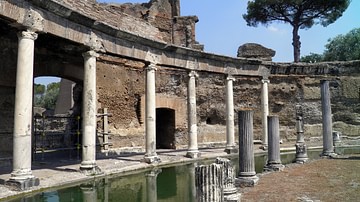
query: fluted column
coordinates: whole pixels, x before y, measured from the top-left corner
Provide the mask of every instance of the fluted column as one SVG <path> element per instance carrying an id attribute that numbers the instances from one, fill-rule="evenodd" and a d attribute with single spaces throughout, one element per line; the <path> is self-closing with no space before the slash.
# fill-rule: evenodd
<path id="1" fill-rule="evenodd" d="M 237 193 L 237 189 L 235 186 L 235 169 L 233 165 L 231 160 L 225 158 L 217 157 L 215 161 L 216 164 L 219 164 L 223 166 L 223 186 L 224 200 L 225 202 L 227 201 L 231 202 L 240 201 L 240 198 L 241 194 L 239 193 Z"/>
<path id="2" fill-rule="evenodd" d="M 253 142 L 253 111 L 249 110 L 238 111 L 239 143 L 239 174 L 236 180 L 236 186 L 253 186 L 257 184 L 258 178 L 255 171 L 254 151 Z"/>
<path id="3" fill-rule="evenodd" d="M 279 120 L 278 116 L 268 116 L 268 159 L 267 163 L 264 168 L 265 171 L 279 171 L 283 170 L 284 166 L 281 164 L 280 151 L 280 143 L 279 124 Z"/>
<path id="4" fill-rule="evenodd" d="M 233 92 L 233 82 L 235 78 L 229 75 L 226 80 L 226 141 L 227 139 L 226 145 L 225 152 L 229 154 L 231 153 L 235 153 L 238 151 L 235 147 L 235 139 L 234 120 L 234 111 Z"/>
<path id="5" fill-rule="evenodd" d="M 196 77 L 198 77 L 198 75 L 195 71 L 191 71 L 189 74 L 188 87 L 188 142 L 189 140 L 188 150 L 186 156 L 192 158 L 196 158 L 200 157 L 200 154 L 198 150 L 197 133 L 197 124 L 196 115 L 197 117 L 196 108 Z"/>
<path id="6" fill-rule="evenodd" d="M 147 202 L 157 202 L 157 177 L 159 173 L 163 170 L 155 168 L 145 175 L 146 179 L 146 188 Z"/>
<path id="7" fill-rule="evenodd" d="M 327 80 L 321 80 L 320 85 L 321 83 L 321 93 L 322 113 L 322 120 L 323 126 L 322 124 L 323 132 L 323 149 L 322 156 L 330 156 L 334 154 L 334 150 L 332 132 L 332 125 L 331 108 L 331 104 L 330 100 L 331 98 L 330 94 L 329 81 Z"/>
<path id="8" fill-rule="evenodd" d="M 262 135 L 263 133 L 262 142 L 262 147 L 265 151 L 267 149 L 268 143 L 268 127 L 267 116 L 269 115 L 268 98 L 268 84 L 271 82 L 267 79 L 262 79 L 261 97 L 261 101 L 262 119 Z"/>
<path id="9" fill-rule="evenodd" d="M 201 165 L 195 168 L 195 178 L 196 178 L 195 182 L 197 191 L 196 192 L 196 197 L 198 202 L 221 201 L 223 201 L 223 178 L 222 180 L 223 174 L 223 167 L 222 165 L 213 163 L 214 164 L 206 165 Z"/>
<path id="10" fill-rule="evenodd" d="M 95 174 L 96 170 L 96 117 L 97 111 L 96 106 L 97 102 L 96 85 L 96 59 L 99 55 L 94 51 L 88 51 L 83 54 L 84 60 L 84 72 L 83 91 L 82 124 L 82 161 L 80 167 L 80 169 L 88 174 Z"/>
<path id="11" fill-rule="evenodd" d="M 21 189 L 26 189 L 32 186 L 35 186 L 39 184 L 39 180 L 32 175 L 31 164 L 32 144 L 31 146 L 32 120 L 33 76 L 34 54 L 34 42 L 37 37 L 37 33 L 30 31 L 23 31 L 18 33 L 18 50 L 17 65 L 16 80 L 15 103 L 14 121 L 13 144 L 13 168 L 9 182 L 15 183 L 20 186 Z"/>
<path id="12" fill-rule="evenodd" d="M 156 149 L 156 99 L 155 76 L 155 72 L 157 69 L 155 64 L 151 63 L 145 68 L 146 74 L 146 82 L 145 111 L 145 116 L 146 120 L 145 121 L 146 151 L 144 159 L 146 163 L 153 163 L 161 161 L 159 160 L 161 159 L 157 156 Z"/>

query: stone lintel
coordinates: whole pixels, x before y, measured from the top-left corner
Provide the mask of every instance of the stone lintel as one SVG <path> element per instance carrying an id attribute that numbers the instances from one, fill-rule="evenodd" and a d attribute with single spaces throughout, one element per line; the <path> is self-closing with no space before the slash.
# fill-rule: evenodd
<path id="1" fill-rule="evenodd" d="M 259 181 L 259 177 L 255 176 L 251 176 L 253 177 L 239 177 L 235 178 L 235 186 L 238 187 L 255 187 L 253 186 L 257 185 L 258 181 Z"/>

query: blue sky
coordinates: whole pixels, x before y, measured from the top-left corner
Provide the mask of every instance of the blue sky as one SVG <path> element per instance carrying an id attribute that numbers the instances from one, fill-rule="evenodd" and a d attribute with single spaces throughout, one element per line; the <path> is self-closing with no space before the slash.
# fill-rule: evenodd
<path id="1" fill-rule="evenodd" d="M 274 22 L 267 27 L 260 25 L 257 27 L 251 27 L 247 26 L 245 20 L 241 17 L 246 12 L 247 0 L 181 0 L 181 16 L 195 15 L 199 17 L 199 21 L 196 25 L 196 40 L 205 45 L 205 51 L 217 54 L 236 57 L 238 47 L 245 43 L 258 43 L 277 51 L 273 61 L 280 62 L 293 62 L 292 35 L 292 27 L 288 24 Z M 350 6 L 336 22 L 326 27 L 320 25 L 316 25 L 307 30 L 300 30 L 301 50 L 301 55 L 307 55 L 312 52 L 315 53 L 322 53 L 327 40 L 341 34 L 345 34 L 354 28 L 360 28 L 360 0 L 352 0 Z M 144 3 L 148 0 L 96 0 L 100 2 L 125 3 Z M 46 84 L 54 80 L 46 78 L 38 78 L 36 82 Z"/>
<path id="2" fill-rule="evenodd" d="M 248 27 L 245 21 L 242 17 L 242 14 L 246 13 L 247 0 L 181 0 L 181 16 L 196 15 L 200 18 L 196 28 L 196 40 L 205 45 L 205 51 L 218 54 L 236 57 L 238 47 L 243 44 L 251 42 L 261 44 L 276 51 L 276 56 L 272 59 L 277 62 L 293 62 L 292 37 L 292 28 L 289 24 L 279 23 L 273 23 L 266 27 L 260 25 L 257 27 Z M 341 17 L 334 23 L 324 28 L 320 25 L 313 26 L 311 29 L 299 31 L 302 48 L 301 49 L 301 55 L 307 55 L 311 52 L 318 53 L 322 53 L 327 40 L 341 34 L 345 34 L 354 28 L 360 28 L 360 0 L 352 0 L 351 4 Z M 149 2 L 146 0 L 98 0 L 98 2 L 106 2 L 123 3 L 127 2 L 136 3 L 140 3 Z"/>

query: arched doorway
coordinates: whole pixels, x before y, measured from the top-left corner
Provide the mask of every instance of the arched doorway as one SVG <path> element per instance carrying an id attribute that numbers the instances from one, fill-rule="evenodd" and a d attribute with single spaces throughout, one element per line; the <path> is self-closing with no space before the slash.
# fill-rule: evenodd
<path id="1" fill-rule="evenodd" d="M 175 111 L 174 109 L 166 108 L 157 108 L 156 111 L 156 148 L 159 149 L 175 149 Z"/>

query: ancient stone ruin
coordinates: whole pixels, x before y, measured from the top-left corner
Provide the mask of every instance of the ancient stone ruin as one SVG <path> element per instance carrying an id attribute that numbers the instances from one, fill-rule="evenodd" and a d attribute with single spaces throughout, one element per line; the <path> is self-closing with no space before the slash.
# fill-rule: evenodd
<path id="1" fill-rule="evenodd" d="M 72 81 L 78 90 L 73 90 L 74 106 L 68 114 L 79 123 L 69 122 L 74 132 L 71 147 L 81 154 L 81 169 L 91 173 L 97 172 L 96 154 L 114 155 L 126 152 L 145 152 L 144 161 L 150 163 L 160 162 L 157 153 L 157 149 L 186 149 L 188 158 L 197 158 L 201 156 L 200 148 L 210 146 L 224 146 L 227 153 L 236 152 L 238 141 L 237 132 L 238 117 L 235 112 L 245 109 L 253 110 L 253 139 L 262 141 L 264 148 L 267 148 L 267 114 L 278 115 L 280 123 L 280 138 L 286 141 L 296 141 L 297 131 L 294 104 L 302 104 L 305 138 L 322 137 L 322 120 L 320 80 L 325 79 L 330 81 L 327 90 L 331 92 L 333 122 L 332 127 L 345 136 L 357 136 L 360 125 L 358 118 L 360 79 L 360 61 L 318 63 L 314 64 L 296 63 L 280 63 L 270 62 L 275 52 L 258 45 L 248 44 L 240 47 L 238 57 L 230 57 L 204 52 L 203 46 L 195 40 L 197 16 L 181 16 L 179 0 L 154 0 L 141 4 L 100 4 L 93 0 L 19 0 L 15 1 L 5 0 L 0 3 L 0 42 L 2 61 L 0 65 L 0 135 L 1 144 L 0 151 L 1 162 L 12 162 L 11 182 L 31 187 L 37 181 L 31 170 L 31 155 L 37 155 L 36 146 L 31 141 L 34 136 L 33 97 L 33 78 L 41 76 L 55 76 Z M 332 153 L 330 142 L 327 138 L 325 154 Z M 49 136 L 48 131 L 43 130 L 45 137 Z M 104 120 L 104 114 L 112 114 Z"/>

